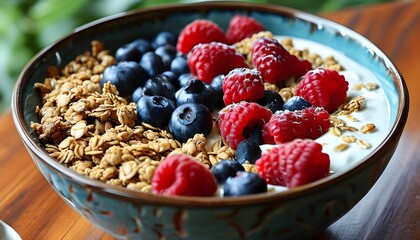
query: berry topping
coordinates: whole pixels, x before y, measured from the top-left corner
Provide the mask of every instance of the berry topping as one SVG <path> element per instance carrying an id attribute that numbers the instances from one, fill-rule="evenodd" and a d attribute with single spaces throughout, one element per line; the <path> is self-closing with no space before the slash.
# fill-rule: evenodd
<path id="1" fill-rule="evenodd" d="M 239 143 L 243 140 L 247 138 L 257 125 L 261 128 L 268 122 L 272 115 L 271 111 L 253 102 L 241 102 L 236 104 L 232 104 L 219 111 L 217 122 L 220 132 L 220 134 L 223 139 L 231 148 L 236 149 Z"/>
<path id="2" fill-rule="evenodd" d="M 129 43 L 117 49 L 116 53 L 115 54 L 115 58 L 117 62 L 128 61 L 133 61 L 138 62 L 140 59 L 142 55 L 142 54 L 135 44 Z"/>
<path id="3" fill-rule="evenodd" d="M 202 81 L 195 79 L 191 79 L 187 84 L 187 85 L 180 89 L 178 93 L 176 98 L 176 102 L 178 106 L 185 103 L 200 103 L 204 105 L 211 111 L 214 109 L 216 103 L 214 99 L 215 93 L 213 89 L 210 85 L 206 84 Z"/>
<path id="4" fill-rule="evenodd" d="M 205 136 L 209 134 L 212 128 L 213 124 L 213 119 L 211 113 L 207 107 L 201 104 L 193 103 L 186 103 L 177 107 L 171 116 L 169 123 L 169 129 L 176 139 L 182 142 L 187 142 L 188 139 L 193 137 L 195 134 L 200 133 L 204 134 Z"/>
<path id="5" fill-rule="evenodd" d="M 130 61 L 128 62 L 120 62 L 115 65 L 111 65 L 104 70 L 103 76 L 100 82 L 101 88 L 105 83 L 109 82 L 115 86 L 119 92 L 120 95 L 124 97 L 131 96 L 133 91 L 140 86 L 143 86 L 146 81 L 148 77 L 147 74 L 143 68 L 135 62 Z"/>
<path id="6" fill-rule="evenodd" d="M 160 75 L 157 76 L 146 81 L 146 82 L 143 88 L 143 94 L 152 96 L 156 95 L 161 96 L 168 98 L 172 100 L 175 100 L 175 96 L 176 88 L 164 77 Z"/>
<path id="7" fill-rule="evenodd" d="M 223 184 L 229 177 L 236 176 L 236 172 L 241 171 L 245 171 L 244 167 L 238 162 L 234 160 L 228 159 L 226 160 L 222 160 L 218 162 L 215 166 L 213 166 L 211 170 L 216 179 L 219 184 Z"/>
<path id="8" fill-rule="evenodd" d="M 290 188 L 303 185 L 320 179 L 329 175 L 330 161 L 328 154 L 322 153 L 322 145 L 310 139 L 297 139 L 288 143 L 276 145 L 267 152 L 262 154 L 261 158 L 256 161 L 256 167 L 260 176 L 269 184 L 285 186 Z"/>
<path id="9" fill-rule="evenodd" d="M 215 42 L 210 43 L 200 44 L 193 49 L 188 57 L 188 63 L 192 74 L 201 80 L 205 82 L 210 83 L 215 76 L 222 74 L 227 74 L 231 70 L 235 68 L 243 68 L 248 67 L 243 56 L 236 52 L 234 48 L 223 43 Z"/>
<path id="10" fill-rule="evenodd" d="M 133 45 L 140 51 L 141 55 L 142 55 L 147 52 L 152 51 L 152 48 L 150 42 L 144 39 L 138 39 L 130 43 Z M 140 61 L 140 58 L 139 59 Z"/>
<path id="11" fill-rule="evenodd" d="M 321 108 L 308 107 L 302 110 L 293 111 L 279 111 L 274 114 L 264 127 L 263 134 L 264 143 L 269 144 L 277 144 L 291 141 L 298 138 L 306 138 L 315 139 L 327 132 L 330 126 L 329 116 L 328 112 Z"/>
<path id="12" fill-rule="evenodd" d="M 312 107 L 312 106 L 308 101 L 303 98 L 299 96 L 293 96 L 286 101 L 283 106 L 283 110 L 284 110 L 292 111 L 301 110 L 305 108 Z"/>
<path id="13" fill-rule="evenodd" d="M 260 74 L 257 70 L 253 69 L 245 68 L 235 68 L 228 73 L 224 78 L 223 83 L 223 99 L 226 106 L 232 103 L 237 103 L 243 101 L 256 101 L 264 96 L 264 83 Z"/>
<path id="14" fill-rule="evenodd" d="M 224 75 L 217 75 L 211 82 L 211 84 L 210 84 L 215 91 L 217 100 L 216 101 L 216 107 L 222 108 L 226 105 L 224 105 L 223 96 L 223 85 Z"/>
<path id="15" fill-rule="evenodd" d="M 314 106 L 318 107 L 322 107 L 326 110 L 331 113 L 335 111 L 339 106 L 345 102 L 347 92 L 348 88 L 348 83 L 343 76 L 339 74 L 336 70 L 319 68 L 308 72 L 297 86 L 295 91 L 295 95 L 300 96 L 304 98 Z"/>
<path id="16" fill-rule="evenodd" d="M 170 70 L 177 75 L 181 75 L 185 73 L 189 73 L 190 71 L 187 60 L 185 56 L 176 56 L 172 61 L 170 65 Z"/>
<path id="17" fill-rule="evenodd" d="M 137 102 L 136 110 L 140 121 L 147 123 L 160 128 L 163 128 L 167 126 L 172 113 L 175 108 L 175 103 L 171 100 L 161 96 L 151 96 L 143 95 Z"/>
<path id="18" fill-rule="evenodd" d="M 131 100 L 136 103 L 143 95 L 143 87 L 139 87 L 135 89 L 132 94 Z"/>
<path id="19" fill-rule="evenodd" d="M 158 33 L 154 39 L 153 40 L 151 46 L 155 49 L 159 48 L 161 46 L 168 45 L 175 46 L 177 43 L 177 35 L 171 32 L 167 31 L 163 31 L 159 33 Z"/>
<path id="20" fill-rule="evenodd" d="M 280 81 L 285 81 L 292 77 L 298 78 L 305 74 L 308 71 L 312 69 L 311 63 L 306 60 L 299 59 L 294 55 L 290 54 L 276 39 L 266 38 L 262 38 L 257 40 L 253 44 L 251 53 L 252 55 L 252 64 L 260 71 L 264 81 L 272 83 L 276 83 Z"/>
<path id="21" fill-rule="evenodd" d="M 248 139 L 244 139 L 246 140 L 241 141 L 236 149 L 235 160 L 242 164 L 243 164 L 247 161 L 252 164 L 254 164 L 257 159 L 260 158 L 261 154 L 261 150 L 258 143 L 250 140 Z"/>
<path id="22" fill-rule="evenodd" d="M 164 65 L 161 57 L 155 53 L 153 52 L 146 52 L 142 57 L 139 64 L 145 69 L 148 74 L 151 79 L 164 71 Z"/>
<path id="23" fill-rule="evenodd" d="M 225 183 L 223 188 L 224 192 L 224 196 L 232 197 L 236 196 L 240 196 L 259 193 L 263 193 L 267 192 L 267 185 L 263 178 L 262 178 L 257 174 L 252 172 L 238 171 L 235 176 L 228 178 Z"/>
<path id="24" fill-rule="evenodd" d="M 274 113 L 278 111 L 283 109 L 284 100 L 283 99 L 279 93 L 273 90 L 265 90 L 264 92 L 264 96 L 257 101 L 257 103 L 269 109 Z"/>
<path id="25" fill-rule="evenodd" d="M 178 86 L 181 88 L 187 85 L 190 80 L 195 79 L 195 77 L 190 73 L 183 73 L 185 74 L 181 74 L 178 78 Z"/>
<path id="26" fill-rule="evenodd" d="M 171 63 L 176 56 L 177 54 L 176 48 L 174 46 L 170 45 L 163 45 L 159 47 L 153 52 L 161 57 L 161 60 L 163 64 L 165 69 L 170 69 Z"/>
<path id="27" fill-rule="evenodd" d="M 265 30 L 265 29 L 262 24 L 255 20 L 254 18 L 246 16 L 239 15 L 235 15 L 230 21 L 228 29 L 226 33 L 227 42 L 230 44 L 233 44 L 253 35 L 254 34 Z"/>
<path id="28" fill-rule="evenodd" d="M 226 38 L 222 30 L 218 25 L 211 21 L 202 19 L 199 19 L 194 21 L 186 26 L 184 28 L 181 32 L 178 38 L 178 42 L 176 46 L 177 50 L 182 53 L 187 54 L 195 46 L 200 43 L 221 42 L 226 43 Z"/>
<path id="29" fill-rule="evenodd" d="M 190 196 L 214 196 L 217 190 L 217 182 L 211 171 L 206 168 L 203 164 L 187 155 L 179 154 L 171 154 L 162 161 L 155 170 L 152 180 L 152 192 L 156 194 Z"/>

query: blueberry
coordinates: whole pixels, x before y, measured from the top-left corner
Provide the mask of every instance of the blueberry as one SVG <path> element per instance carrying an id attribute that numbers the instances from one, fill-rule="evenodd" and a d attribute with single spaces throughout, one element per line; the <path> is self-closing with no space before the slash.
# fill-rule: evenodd
<path id="1" fill-rule="evenodd" d="M 262 135 L 262 128 L 257 124 L 252 128 L 247 128 L 247 132 L 244 132 L 244 134 L 247 138 L 249 140 L 257 144 L 257 145 L 261 145 L 264 143 Z"/>
<path id="2" fill-rule="evenodd" d="M 303 98 L 299 96 L 293 96 L 285 102 L 283 106 L 283 110 L 287 110 L 292 111 L 301 110 L 312 106 L 308 101 Z"/>
<path id="3" fill-rule="evenodd" d="M 175 100 L 175 95 L 176 89 L 166 78 L 159 75 L 157 76 L 146 81 L 146 82 L 143 88 L 143 94 L 152 96 L 156 95 L 161 96 L 168 98 L 172 100 Z"/>
<path id="4" fill-rule="evenodd" d="M 162 73 L 164 70 L 164 65 L 160 56 L 153 52 L 146 52 L 142 57 L 140 61 L 140 66 L 141 66 L 145 69 L 148 74 L 151 79 L 160 73 Z"/>
<path id="5" fill-rule="evenodd" d="M 143 95 L 143 87 L 139 87 L 133 91 L 132 96 L 131 98 L 133 102 L 137 102 Z"/>
<path id="6" fill-rule="evenodd" d="M 115 57 L 118 62 L 127 61 L 133 61 L 138 62 L 140 59 L 142 55 L 142 54 L 139 50 L 134 44 L 130 43 L 128 44 L 127 44 L 122 47 L 118 48 L 115 54 Z"/>
<path id="7" fill-rule="evenodd" d="M 147 123 L 156 127 L 163 128 L 167 126 L 170 118 L 175 108 L 175 103 L 171 100 L 161 96 L 150 96 L 144 95 L 137 101 L 137 105 L 136 107 L 138 116 L 140 121 Z"/>
<path id="8" fill-rule="evenodd" d="M 184 74 L 183 74 L 178 77 L 179 87 L 181 88 L 187 85 L 188 83 L 191 79 L 195 79 L 195 77 L 190 73 L 186 73 Z"/>
<path id="9" fill-rule="evenodd" d="M 258 104 L 265 107 L 269 109 L 274 113 L 277 111 L 282 110 L 284 102 L 282 98 L 278 92 L 271 90 L 265 90 L 264 95 L 261 99 L 258 100 Z"/>
<path id="10" fill-rule="evenodd" d="M 152 51 L 152 48 L 150 42 L 144 39 L 138 39 L 134 41 L 131 44 L 137 48 L 140 51 L 141 55 L 145 54 L 147 52 Z"/>
<path id="11" fill-rule="evenodd" d="M 243 164 L 247 161 L 252 164 L 254 164 L 256 160 L 260 158 L 261 156 L 261 150 L 258 143 L 255 142 L 248 139 L 244 139 L 246 140 L 241 141 L 237 147 L 236 151 L 235 158 L 239 163 Z"/>
<path id="12" fill-rule="evenodd" d="M 112 65 L 106 68 L 103 74 L 103 76 L 100 82 L 101 88 L 107 82 L 109 82 L 114 85 L 115 85 L 121 96 L 126 97 L 130 96 L 134 90 L 140 86 L 143 86 L 147 79 L 147 74 L 144 69 L 135 62 L 131 61 L 126 62 L 120 62 L 115 65 Z"/>
<path id="13" fill-rule="evenodd" d="M 184 103 L 192 102 L 196 103 L 200 103 L 208 107 L 211 112 L 214 108 L 216 103 L 214 99 L 215 93 L 213 89 L 210 85 L 206 84 L 202 81 L 197 79 L 191 79 L 187 85 L 180 89 L 179 93 L 176 96 L 176 102 L 178 106 Z"/>
<path id="14" fill-rule="evenodd" d="M 168 44 L 169 45 L 176 46 L 177 40 L 177 35 L 171 32 L 167 31 L 163 31 L 159 33 L 158 33 L 152 42 L 152 46 L 155 50 L 156 49 L 161 46 Z"/>
<path id="15" fill-rule="evenodd" d="M 160 56 L 164 65 L 165 69 L 170 69 L 171 63 L 176 56 L 177 55 L 177 51 L 175 47 L 171 45 L 165 45 L 158 47 L 155 51 L 156 54 Z"/>
<path id="16" fill-rule="evenodd" d="M 173 112 L 169 122 L 169 129 L 176 139 L 182 142 L 186 142 L 190 138 L 192 138 L 195 134 L 200 133 L 204 134 L 205 136 L 209 134 L 212 128 L 213 122 L 211 113 L 207 107 L 201 104 L 193 103 L 186 103 L 177 107 L 174 112 Z"/>
<path id="17" fill-rule="evenodd" d="M 223 188 L 224 192 L 224 196 L 228 196 L 232 197 L 236 196 L 240 196 L 259 193 L 263 193 L 267 192 L 267 185 L 265 181 L 257 174 L 252 172 L 238 171 L 234 177 L 229 177 L 226 181 Z"/>
<path id="18" fill-rule="evenodd" d="M 211 170 L 216 179 L 219 185 L 220 184 L 224 184 L 228 177 L 236 176 L 236 172 L 241 171 L 245 171 L 244 167 L 238 162 L 234 160 L 228 159 L 227 160 L 223 160 L 217 163 Z"/>
<path id="19" fill-rule="evenodd" d="M 166 71 L 157 76 L 160 76 L 164 78 L 168 81 L 177 89 L 179 89 L 179 87 L 178 76 L 172 72 L 170 71 Z"/>
<path id="20" fill-rule="evenodd" d="M 217 101 L 216 106 L 222 108 L 224 107 L 223 94 L 222 86 L 224 77 L 224 75 L 217 75 L 212 81 L 210 85 L 212 86 L 215 91 L 217 99 Z"/>
<path id="21" fill-rule="evenodd" d="M 191 72 L 190 71 L 189 66 L 187 60 L 185 56 L 176 56 L 172 61 L 170 65 L 170 70 L 179 76 L 183 74 Z"/>

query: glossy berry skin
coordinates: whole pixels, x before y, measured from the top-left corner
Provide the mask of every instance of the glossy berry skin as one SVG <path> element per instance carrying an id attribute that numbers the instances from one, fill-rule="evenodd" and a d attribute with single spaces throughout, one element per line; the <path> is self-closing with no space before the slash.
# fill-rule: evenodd
<path id="1" fill-rule="evenodd" d="M 254 34 L 265 30 L 264 26 L 252 17 L 241 15 L 236 15 L 231 18 L 226 34 L 227 41 L 229 44 L 233 44 L 253 35 Z"/>
<path id="2" fill-rule="evenodd" d="M 176 46 L 177 42 L 177 36 L 175 33 L 168 31 L 163 31 L 159 33 L 158 33 L 151 43 L 152 48 L 155 49 L 156 49 L 162 46 L 167 45 Z"/>
<path id="3" fill-rule="evenodd" d="M 203 43 L 218 42 L 225 43 L 226 39 L 225 35 L 222 29 L 218 25 L 211 21 L 203 19 L 197 19 L 192 22 L 184 27 L 179 36 L 178 41 L 176 47 L 178 51 L 184 54 L 188 54 L 197 44 Z"/>
<path id="4" fill-rule="evenodd" d="M 117 62 L 128 61 L 133 61 L 138 62 L 140 59 L 142 55 L 142 54 L 139 50 L 134 44 L 130 43 L 129 43 L 117 49 L 115 56 Z"/>
<path id="5" fill-rule="evenodd" d="M 320 179 L 328 176 L 330 167 L 330 160 L 328 154 L 322 152 L 322 145 L 310 139 L 296 139 L 294 141 L 274 146 L 269 151 L 262 154 L 261 158 L 256 161 L 256 167 L 260 176 L 269 184 L 284 186 L 291 188 L 303 185 Z"/>
<path id="6" fill-rule="evenodd" d="M 225 197 L 234 197 L 247 195 L 267 192 L 267 185 L 263 178 L 261 178 L 258 174 L 251 172 L 247 172 L 241 171 L 236 173 L 236 176 L 231 177 L 227 179 L 225 183 L 223 188 Z"/>
<path id="7" fill-rule="evenodd" d="M 162 60 L 160 56 L 153 52 L 146 52 L 142 57 L 139 64 L 147 73 L 150 79 L 151 78 L 152 78 L 163 72 L 165 68 Z"/>
<path id="8" fill-rule="evenodd" d="M 215 96 L 215 92 L 211 86 L 201 81 L 196 79 L 191 79 L 187 84 L 187 85 L 180 89 L 181 90 L 177 93 L 176 102 L 178 106 L 185 103 L 199 103 L 204 105 L 211 111 L 214 109 L 216 102 L 214 98 Z"/>
<path id="9" fill-rule="evenodd" d="M 141 56 L 147 52 L 152 51 L 152 49 L 151 45 L 149 41 L 145 39 L 137 39 L 132 42 L 131 45 L 135 46 L 139 51 L 141 54 Z M 140 58 L 139 59 L 140 61 Z"/>
<path id="10" fill-rule="evenodd" d="M 181 75 L 178 77 L 178 84 L 180 88 L 181 88 L 187 85 L 190 80 L 195 79 L 197 79 L 190 73 L 186 73 Z"/>
<path id="11" fill-rule="evenodd" d="M 252 101 L 254 102 L 264 96 L 264 83 L 260 74 L 257 70 L 253 69 L 245 68 L 235 68 L 228 73 L 224 78 L 222 87 L 224 95 L 223 96 L 224 104 L 228 105 L 232 103 L 237 103 L 243 101 Z"/>
<path id="12" fill-rule="evenodd" d="M 176 195 L 179 196 L 215 196 L 217 189 L 217 183 L 215 178 L 209 169 L 206 168 L 203 164 L 189 156 L 184 154 L 171 154 L 164 159 L 158 166 L 155 171 L 151 182 L 153 194 L 160 194 L 172 196 Z"/>
<path id="13" fill-rule="evenodd" d="M 223 83 L 224 75 L 217 75 L 211 82 L 211 84 L 210 84 L 214 90 L 216 94 L 217 99 L 216 102 L 216 107 L 221 108 L 223 108 L 225 105 L 223 99 Z"/>
<path id="14" fill-rule="evenodd" d="M 135 62 L 129 61 L 127 62 L 120 62 L 114 65 L 107 67 L 104 71 L 103 76 L 100 82 L 101 88 L 107 82 L 109 82 L 114 85 L 115 85 L 121 96 L 125 97 L 129 97 L 136 88 L 143 86 L 147 79 L 147 74 L 144 69 Z"/>
<path id="15" fill-rule="evenodd" d="M 143 87 L 139 87 L 135 89 L 132 94 L 131 99 L 133 102 L 137 102 L 143 95 Z"/>
<path id="16" fill-rule="evenodd" d="M 329 116 L 328 112 L 321 108 L 310 107 L 301 110 L 291 111 L 277 111 L 264 126 L 262 136 L 263 134 L 264 143 L 269 144 L 276 144 L 288 142 L 300 138 L 316 139 L 324 134 L 329 130 L 330 124 Z"/>
<path id="17" fill-rule="evenodd" d="M 159 76 L 165 79 L 171 83 L 176 89 L 180 89 L 179 88 L 178 76 L 174 73 L 171 71 L 164 71 L 164 72 L 158 75 Z"/>
<path id="18" fill-rule="evenodd" d="M 241 102 L 236 104 L 232 104 L 219 111 L 218 115 L 217 124 L 222 138 L 231 148 L 236 149 L 239 143 L 248 137 L 253 130 L 258 125 L 261 129 L 270 119 L 272 114 L 271 111 L 263 107 L 256 103 L 252 102 Z"/>
<path id="19" fill-rule="evenodd" d="M 283 109 L 284 104 L 284 100 L 283 99 L 278 92 L 271 90 L 265 90 L 264 92 L 264 96 L 257 101 L 260 105 L 265 107 L 269 109 L 274 113 L 278 111 Z"/>
<path id="20" fill-rule="evenodd" d="M 146 81 L 146 82 L 143 88 L 143 94 L 146 95 L 155 96 L 153 95 L 162 96 L 172 100 L 175 100 L 175 95 L 176 89 L 166 78 L 159 75 L 157 76 Z"/>
<path id="21" fill-rule="evenodd" d="M 244 139 L 246 140 L 241 141 L 238 146 L 236 150 L 235 156 L 235 160 L 242 164 L 243 164 L 247 161 L 252 164 L 254 164 L 256 160 L 260 158 L 261 154 L 261 150 L 258 143 L 250 140 L 248 139 Z"/>
<path id="22" fill-rule="evenodd" d="M 163 128 L 167 126 L 172 113 L 175 109 L 175 103 L 171 100 L 161 96 L 151 96 L 143 95 L 137 102 L 136 110 L 140 121 L 147 123 L 151 125 L 159 128 Z"/>
<path id="23" fill-rule="evenodd" d="M 285 102 L 283 106 L 283 110 L 293 111 L 305 109 L 304 108 L 312 107 L 312 105 L 307 101 L 303 98 L 299 96 L 293 96 Z"/>
<path id="24" fill-rule="evenodd" d="M 195 134 L 200 133 L 204 134 L 205 136 L 209 134 L 212 128 L 213 123 L 213 119 L 211 113 L 207 107 L 201 104 L 193 103 L 186 103 L 177 107 L 172 114 L 169 123 L 169 129 L 176 139 L 182 142 L 186 142 L 190 138 L 192 138 Z"/>
<path id="25" fill-rule="evenodd" d="M 176 56 L 172 61 L 170 65 L 170 70 L 179 76 L 186 73 L 189 73 L 190 71 L 187 60 L 185 56 Z"/>
<path id="26" fill-rule="evenodd" d="M 301 96 L 309 102 L 314 106 L 318 107 L 322 107 L 330 113 L 334 112 L 340 105 L 344 103 L 347 96 L 348 87 L 348 83 L 343 75 L 339 74 L 336 70 L 328 69 L 318 68 L 308 72 L 302 79 L 296 87 L 295 94 L 297 96 Z"/>
<path id="27" fill-rule="evenodd" d="M 163 63 L 165 69 L 170 69 L 170 67 L 171 63 L 176 56 L 177 54 L 176 48 L 174 46 L 170 45 L 163 45 L 159 47 L 154 51 L 155 53 L 156 54 L 160 56 Z"/>
<path id="28" fill-rule="evenodd" d="M 222 184 L 226 182 L 226 181 L 229 177 L 236 176 L 236 172 L 241 171 L 245 171 L 244 167 L 238 162 L 234 160 L 228 159 L 226 160 L 222 160 L 218 162 L 215 166 L 213 166 L 211 170 L 216 179 L 218 183 L 218 184 Z"/>
<path id="29" fill-rule="evenodd" d="M 233 47 L 219 42 L 212 42 L 198 45 L 194 48 L 188 56 L 188 64 L 190 68 L 191 73 L 199 79 L 207 83 L 211 83 L 214 77 L 221 74 L 226 74 L 233 69 L 238 68 L 246 68 L 248 67 L 243 56 L 237 52 Z"/>

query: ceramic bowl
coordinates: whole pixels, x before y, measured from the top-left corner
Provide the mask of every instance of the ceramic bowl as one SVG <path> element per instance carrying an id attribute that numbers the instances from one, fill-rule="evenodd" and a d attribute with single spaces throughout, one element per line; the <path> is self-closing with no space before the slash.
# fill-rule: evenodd
<path id="1" fill-rule="evenodd" d="M 77 29 L 71 34 L 44 49 L 31 60 L 23 70 L 16 84 L 12 102 L 12 108 L 15 125 L 28 151 L 42 174 L 60 196 L 76 211 L 97 227 L 119 239 L 298 239 L 307 238 L 324 229 L 346 213 L 367 193 L 381 174 L 395 151 L 405 124 L 408 112 L 408 92 L 402 76 L 384 53 L 368 40 L 354 31 L 333 22 L 302 12 L 276 6 L 236 3 L 219 2 L 158 7 L 125 13 L 98 20 Z M 251 195 L 237 198 L 199 197 L 170 197 L 139 192 L 109 185 L 83 176 L 60 164 L 48 155 L 30 127 L 31 121 L 39 121 L 34 107 L 41 104 L 39 93 L 34 88 L 34 83 L 43 81 L 48 66 L 53 65 L 61 67 L 81 53 L 88 49 L 92 40 L 100 40 L 113 52 L 120 46 L 140 36 L 150 38 L 162 30 L 170 30 L 178 32 L 187 24 L 197 18 L 210 19 L 226 29 L 230 18 L 236 14 L 244 14 L 254 17 L 265 25 L 267 29 L 275 34 L 280 34 L 307 39 L 327 45 L 339 51 L 349 58 L 367 67 L 379 80 L 381 87 L 385 92 L 390 104 L 390 113 L 389 130 L 381 143 L 362 160 L 345 170 L 318 181 L 279 193 Z"/>

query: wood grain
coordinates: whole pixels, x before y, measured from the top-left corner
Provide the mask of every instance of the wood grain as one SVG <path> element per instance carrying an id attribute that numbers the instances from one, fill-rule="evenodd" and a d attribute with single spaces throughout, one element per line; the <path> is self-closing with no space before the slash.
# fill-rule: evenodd
<path id="1" fill-rule="evenodd" d="M 369 193 L 346 215 L 326 230 L 317 235 L 312 239 L 420 239 L 420 147 L 420 128 L 418 127 L 420 102 L 420 0 L 410 2 L 396 2 L 323 14 L 323 16 L 349 27 L 365 36 L 382 49 L 399 68 L 406 80 L 409 89 L 411 105 L 407 125 L 395 154 L 381 177 Z M 13 125 L 11 113 L 7 112 L 0 117 L 0 219 L 14 227 L 24 239 L 80 239 L 107 240 L 114 239 L 89 223 L 81 217 L 60 199 L 40 174 L 25 149 Z"/>

